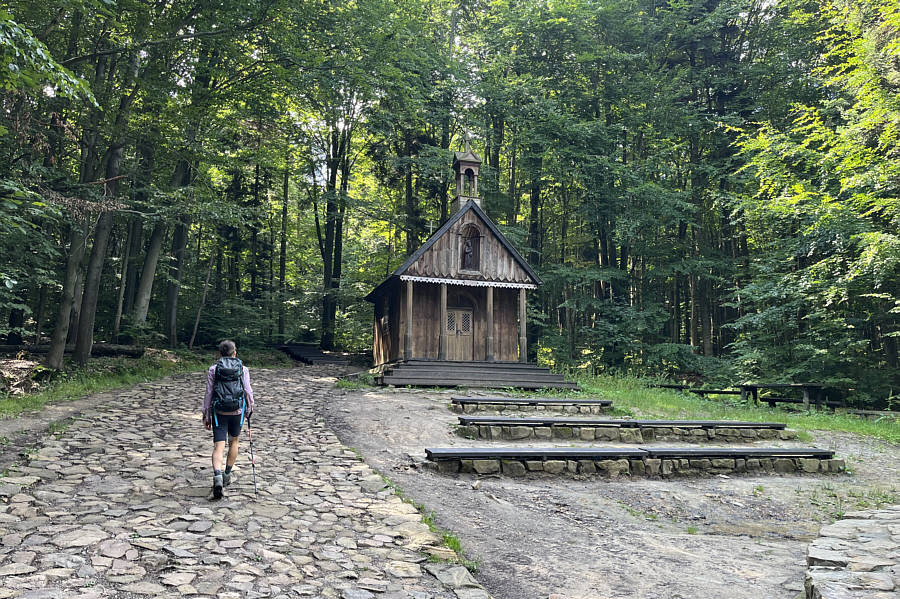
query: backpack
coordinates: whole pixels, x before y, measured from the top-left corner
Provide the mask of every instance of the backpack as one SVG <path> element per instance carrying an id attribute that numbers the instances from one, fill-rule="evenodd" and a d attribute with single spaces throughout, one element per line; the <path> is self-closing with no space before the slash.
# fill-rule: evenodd
<path id="1" fill-rule="evenodd" d="M 223 357 L 216 362 L 213 388 L 212 407 L 215 412 L 235 412 L 242 410 L 244 402 L 243 371 L 243 365 L 239 359 L 232 357 Z"/>

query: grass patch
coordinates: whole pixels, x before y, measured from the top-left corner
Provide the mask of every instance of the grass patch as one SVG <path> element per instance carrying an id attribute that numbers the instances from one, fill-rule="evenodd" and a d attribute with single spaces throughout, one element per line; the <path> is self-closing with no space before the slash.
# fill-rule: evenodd
<path id="1" fill-rule="evenodd" d="M 335 386 L 342 389 L 356 390 L 366 389 L 375 386 L 375 377 L 368 373 L 359 373 L 361 374 L 350 377 L 345 377 L 338 379 Z"/>
<path id="2" fill-rule="evenodd" d="M 215 360 L 216 354 L 211 351 L 166 351 L 149 349 L 142 358 L 91 358 L 83 368 L 67 361 L 65 370 L 57 372 L 40 368 L 32 375 L 43 380 L 40 392 L 21 395 L 6 395 L 0 398 L 0 418 L 10 418 L 22 413 L 39 410 L 48 403 L 77 400 L 93 393 L 131 386 L 178 373 L 206 370 Z M 239 350 L 239 356 L 249 368 L 288 367 L 294 363 L 283 353 L 272 350 L 247 350 Z"/>
<path id="3" fill-rule="evenodd" d="M 579 384 L 583 390 L 577 396 L 608 398 L 621 410 L 646 416 L 675 419 L 739 420 L 762 422 L 780 422 L 797 431 L 800 440 L 809 441 L 813 438 L 807 431 L 822 430 L 847 432 L 879 438 L 894 443 L 900 443 L 900 422 L 886 419 L 873 421 L 838 412 L 792 412 L 737 402 L 733 399 L 708 399 L 691 394 L 665 389 L 647 387 L 647 382 L 639 378 L 600 375 L 580 378 Z M 564 395 L 574 396 L 570 391 Z"/>

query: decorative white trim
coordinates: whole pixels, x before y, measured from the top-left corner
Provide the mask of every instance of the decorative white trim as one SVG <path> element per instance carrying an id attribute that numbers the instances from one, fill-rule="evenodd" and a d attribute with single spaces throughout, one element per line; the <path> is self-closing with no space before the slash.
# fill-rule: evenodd
<path id="1" fill-rule="evenodd" d="M 528 289 L 537 289 L 537 285 L 529 283 L 501 282 L 474 280 L 453 279 L 400 275 L 400 281 L 407 281 L 429 283 L 479 287 L 511 288 Z"/>

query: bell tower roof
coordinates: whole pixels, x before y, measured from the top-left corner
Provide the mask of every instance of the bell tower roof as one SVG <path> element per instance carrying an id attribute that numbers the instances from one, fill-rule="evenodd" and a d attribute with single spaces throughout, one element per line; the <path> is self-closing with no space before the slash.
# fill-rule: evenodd
<path id="1" fill-rule="evenodd" d="M 453 167 L 456 172 L 459 172 L 461 167 L 465 165 L 474 166 L 480 165 L 483 161 L 471 148 L 468 139 L 465 140 L 465 150 L 461 152 L 454 152 L 454 158 Z"/>

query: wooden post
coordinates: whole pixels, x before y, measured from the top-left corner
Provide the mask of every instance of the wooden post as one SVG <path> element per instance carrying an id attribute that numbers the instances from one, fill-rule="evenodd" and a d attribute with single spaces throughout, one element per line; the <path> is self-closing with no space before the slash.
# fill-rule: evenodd
<path id="1" fill-rule="evenodd" d="M 486 361 L 494 361 L 494 317 L 493 312 L 494 308 L 493 291 L 493 287 L 487 287 L 486 314 L 486 326 L 487 330 L 486 343 L 486 353 L 485 357 Z"/>
<path id="2" fill-rule="evenodd" d="M 447 338 L 446 334 L 447 324 L 447 284 L 443 282 L 440 286 L 440 316 L 439 351 L 438 360 L 446 360 L 447 352 Z"/>
<path id="3" fill-rule="evenodd" d="M 519 348 L 520 353 L 519 358 L 520 362 L 527 363 L 527 348 L 526 325 L 526 297 L 524 288 L 520 288 L 519 297 L 519 319 L 520 323 Z"/>
<path id="4" fill-rule="evenodd" d="M 412 312 L 413 290 L 413 282 L 407 279 L 406 284 L 406 317 L 404 341 L 404 359 L 408 360 L 412 358 Z"/>

